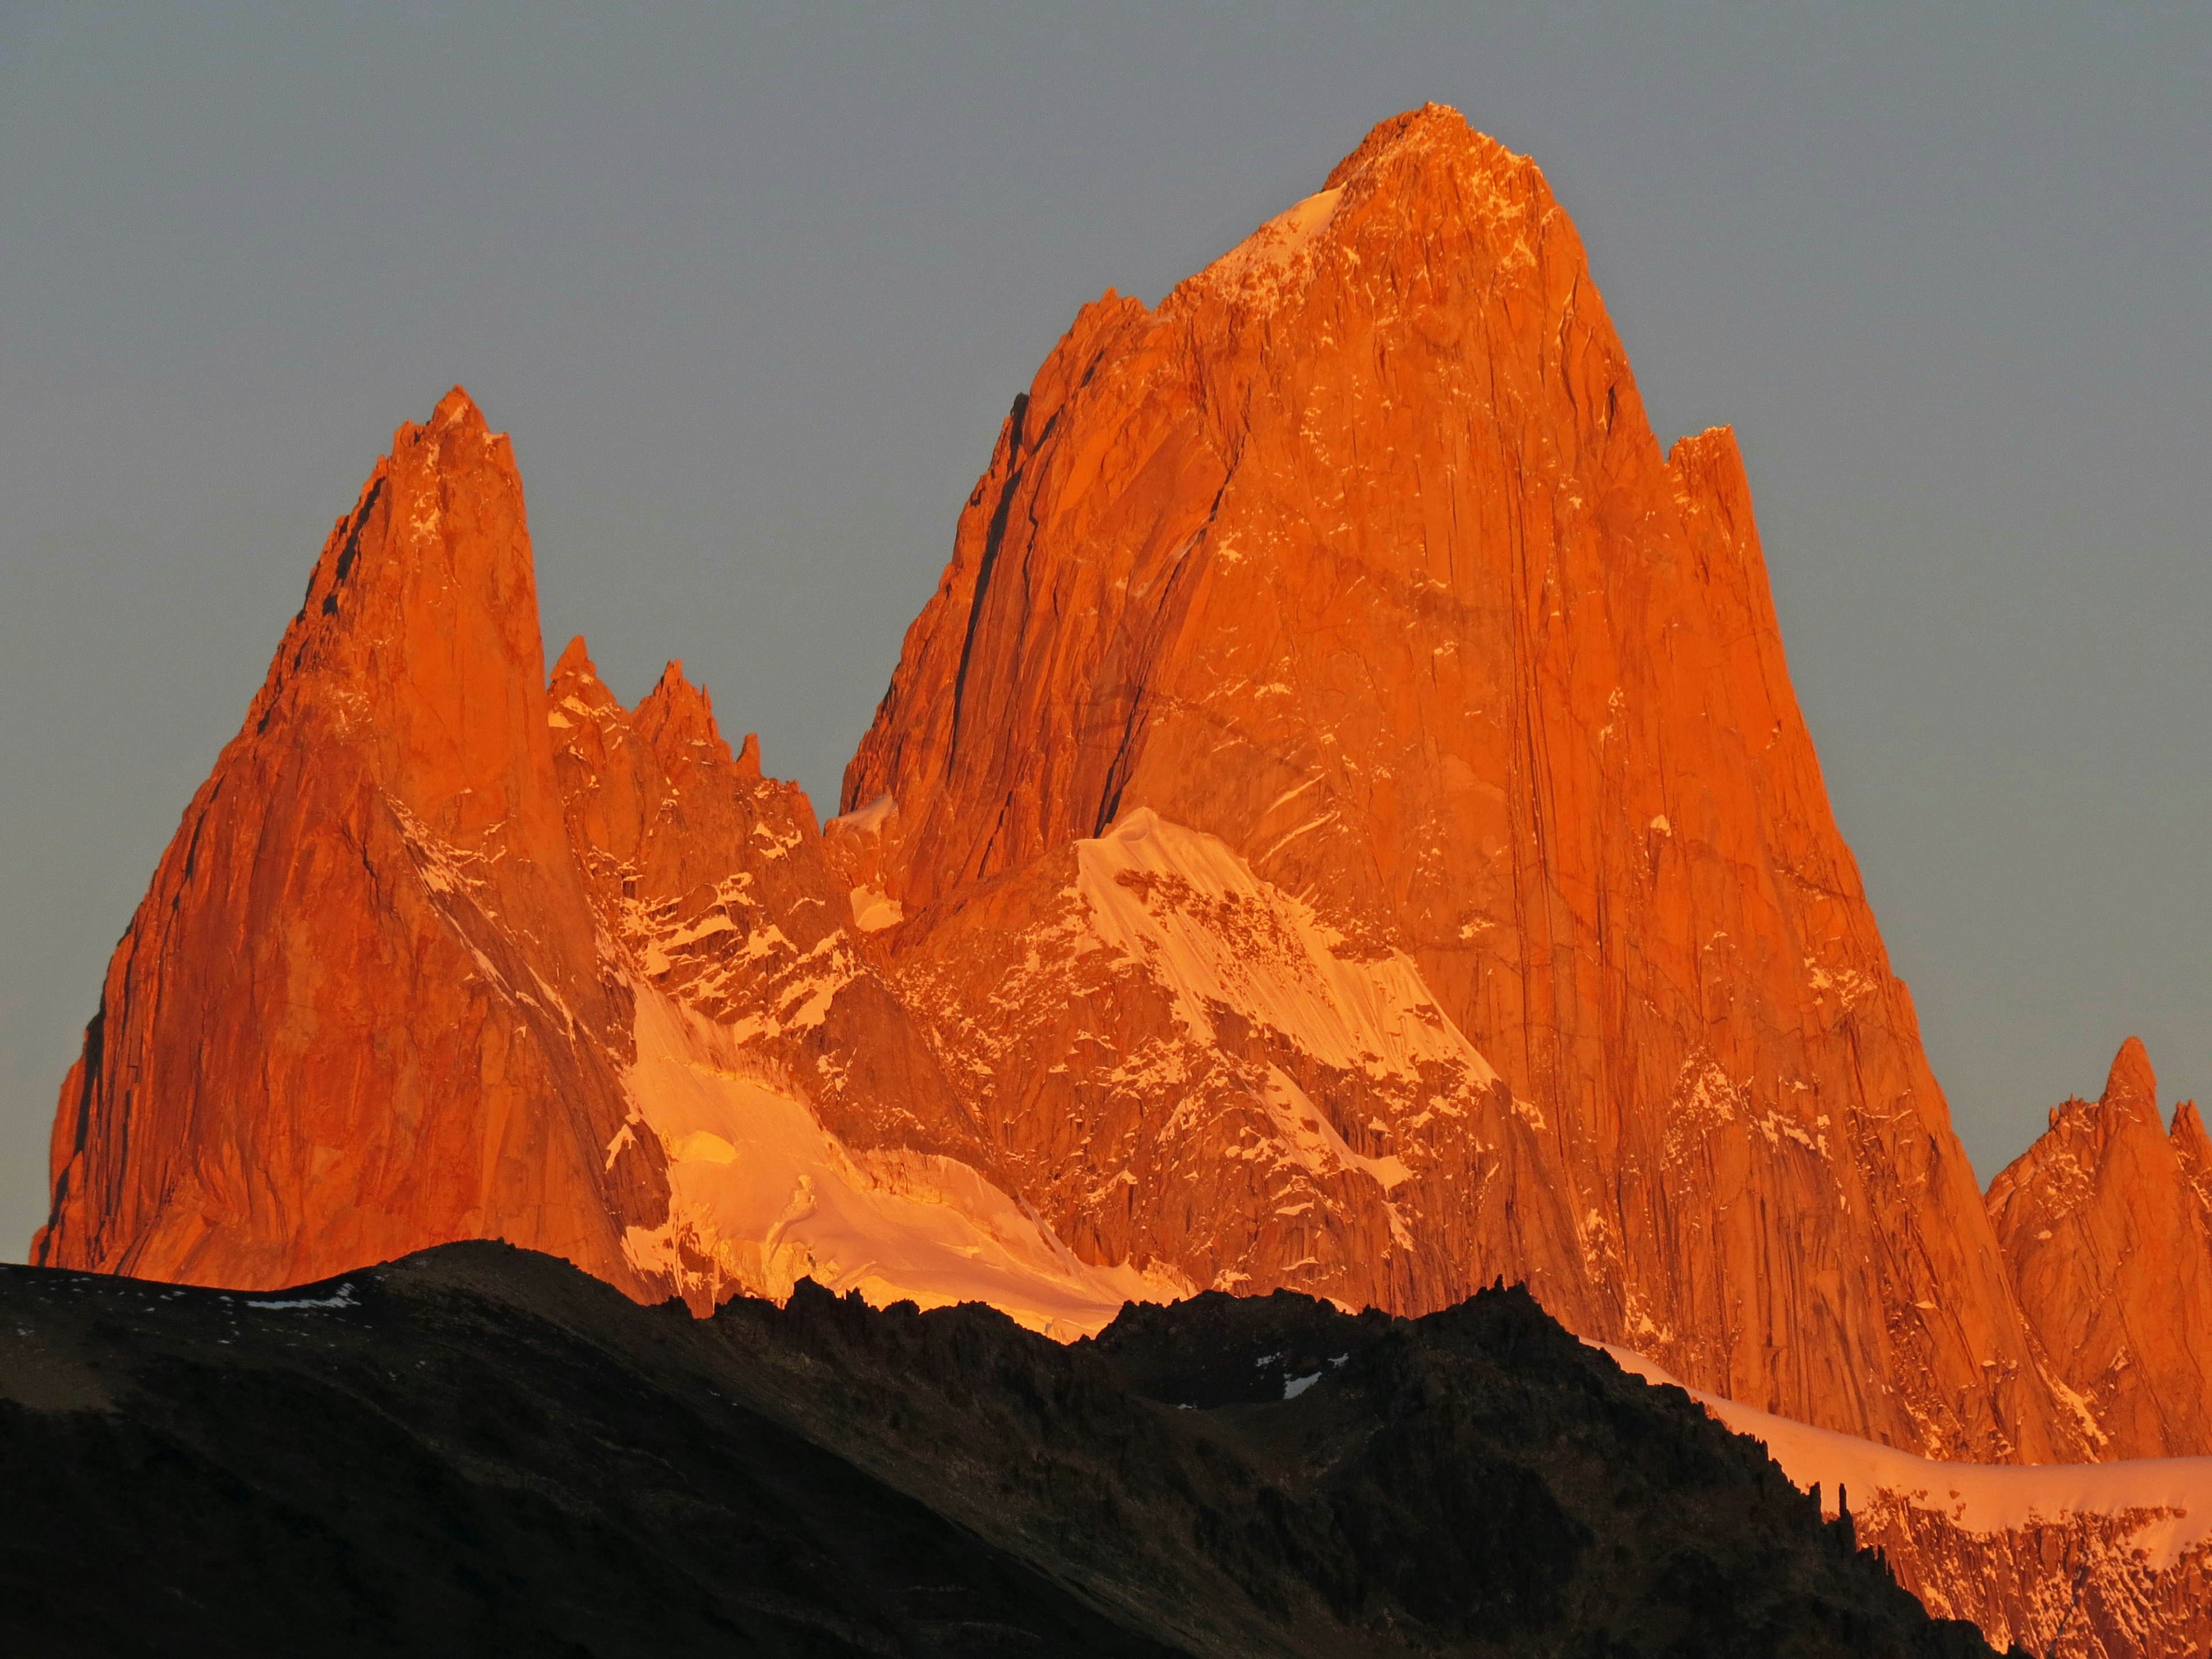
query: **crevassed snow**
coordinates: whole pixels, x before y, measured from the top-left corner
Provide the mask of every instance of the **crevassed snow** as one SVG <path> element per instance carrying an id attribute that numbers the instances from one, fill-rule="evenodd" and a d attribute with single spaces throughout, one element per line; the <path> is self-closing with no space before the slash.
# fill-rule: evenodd
<path id="1" fill-rule="evenodd" d="M 1261 879 L 1226 843 L 1138 808 L 1099 838 L 1077 842 L 1078 890 L 1091 913 L 1091 928 L 1102 941 L 1150 965 L 1172 998 L 1178 1019 L 1203 1043 L 1215 1040 L 1208 1002 L 1218 1002 L 1279 1032 L 1323 1064 L 1380 1077 L 1415 1073 L 1425 1060 L 1456 1064 L 1472 1086 L 1486 1086 L 1498 1074 L 1436 1003 L 1411 957 L 1395 950 L 1371 957 L 1339 954 L 1345 941 L 1304 902 Z M 1162 902 L 1148 897 L 1147 881 L 1164 886 Z"/>
<path id="2" fill-rule="evenodd" d="M 804 1099 L 748 1064 L 732 1035 L 644 984 L 635 985 L 636 1057 L 623 1079 L 636 1115 L 669 1152 L 670 1218 L 659 1229 L 630 1228 L 624 1249 L 641 1270 L 681 1273 L 679 1242 L 714 1258 L 724 1274 L 754 1294 L 783 1299 L 802 1276 L 841 1293 L 856 1289 L 875 1306 L 909 1298 L 925 1308 L 969 1301 L 988 1302 L 1030 1328 L 1066 1341 L 1103 1328 L 1128 1300 L 1166 1301 L 1189 1293 L 1191 1286 L 1127 1267 L 1100 1268 L 1077 1259 L 1027 1207 L 957 1160 L 911 1152 L 855 1152 L 823 1129 Z"/>
<path id="3" fill-rule="evenodd" d="M 1944 1516 L 1964 1532 L 1985 1536 L 2039 1524 L 2063 1524 L 2070 1516 L 2141 1514 L 2145 1519 L 2129 1540 L 2161 1571 L 2212 1537 L 2212 1457 L 2131 1460 L 2097 1463 L 2002 1465 L 1936 1461 L 1839 1432 L 1819 1429 L 1694 1389 L 1685 1390 L 1729 1429 L 1762 1441 L 1790 1480 L 1802 1490 L 1820 1485 L 1827 1514 L 1834 1515 L 1838 1486 L 1860 1495 L 1878 1491 Z M 1595 1343 L 1624 1368 L 1654 1382 L 1680 1384 L 1661 1367 L 1632 1351 Z"/>

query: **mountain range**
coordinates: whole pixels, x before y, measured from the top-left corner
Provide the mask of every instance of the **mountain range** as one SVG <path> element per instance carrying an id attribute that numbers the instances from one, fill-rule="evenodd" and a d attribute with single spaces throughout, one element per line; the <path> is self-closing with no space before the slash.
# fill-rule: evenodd
<path id="1" fill-rule="evenodd" d="M 515 455 L 459 388 L 396 439 L 329 538 L 246 720 L 194 799 L 116 954 L 57 1115 L 41 1265 L 256 1291 L 320 1280 L 459 1239 L 498 1239 L 564 1258 L 642 1303 L 788 1297 L 805 1281 L 877 1304 L 982 1302 L 1066 1342 L 1118 1327 L 1127 1304 L 1286 1291 L 1405 1317 L 1439 1314 L 1501 1279 L 1524 1285 L 1553 1318 L 1728 1406 L 1905 1455 L 1983 1466 L 2157 1460 L 2169 1473 L 2212 1452 L 2212 1150 L 2192 1105 L 2163 1116 L 2148 1057 L 2130 1039 L 2098 1102 L 2071 1101 L 1984 1195 L 1964 1154 L 1827 794 L 1790 680 L 1741 454 L 1725 428 L 1660 446 L 1572 226 L 1536 167 L 1433 105 L 1383 122 L 1310 195 L 1152 306 L 1110 292 L 1084 308 L 1010 412 L 829 819 L 721 727 L 679 665 L 626 709 L 574 641 L 547 672 Z M 2096 1533 L 2106 1553 L 2051 1604 L 2059 1545 L 1967 1552 L 1899 1520 L 1882 1547 L 1921 1594 L 2066 1652 L 2151 1652 L 2151 1624 L 2074 1617 L 2086 1584 L 2147 1571 L 2144 1606 L 2202 1583 L 2210 1545 L 2140 1549 L 2141 1514 L 2199 1516 L 2195 1476 L 2031 1504 L 1996 1532 Z"/>

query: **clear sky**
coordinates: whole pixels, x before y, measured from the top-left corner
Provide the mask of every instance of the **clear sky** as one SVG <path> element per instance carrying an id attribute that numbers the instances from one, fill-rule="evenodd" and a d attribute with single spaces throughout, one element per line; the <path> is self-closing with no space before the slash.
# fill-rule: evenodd
<path id="1" fill-rule="evenodd" d="M 1851 6 L 1045 4 L 110 4 L 0 3 L 0 1256 L 18 1260 L 44 1211 L 47 1126 L 110 952 L 193 789 L 239 724 L 327 531 L 397 426 L 461 381 L 514 439 L 529 495 L 550 639 L 584 631 L 615 690 L 632 699 L 676 656 L 826 812 L 1007 405 L 1081 303 L 1111 285 L 1150 300 L 1303 194 L 1380 118 L 1432 98 L 1538 160 L 1579 225 L 1661 438 L 1730 422 L 1747 453 L 1793 669 L 1836 802 L 1966 1142 L 1985 1180 L 2140 1032 L 2172 1097 L 2212 1090 L 2206 842 L 2212 773 L 2212 7 Z"/>

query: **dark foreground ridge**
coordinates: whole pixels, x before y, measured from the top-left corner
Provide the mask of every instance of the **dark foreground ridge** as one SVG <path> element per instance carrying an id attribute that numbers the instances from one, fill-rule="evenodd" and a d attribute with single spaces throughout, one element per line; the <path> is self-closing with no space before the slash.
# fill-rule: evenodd
<path id="1" fill-rule="evenodd" d="M 558 1261 L 495 1244 L 464 1243 L 297 1291 L 254 1297 L 53 1270 L 0 1267 L 0 1641 L 9 1655 L 1984 1655 L 1971 1626 L 1936 1623 L 1749 1443 L 1717 1426 L 1679 1390 L 1649 1387 L 1567 1335 L 1520 1290 L 1492 1291 L 1427 1319 L 1351 1316 L 1291 1293 L 1130 1309 L 1097 1340 L 1061 1348 L 985 1308 L 873 1310 L 803 1283 L 787 1308 L 742 1299 L 698 1322 L 676 1304 L 648 1310 Z"/>

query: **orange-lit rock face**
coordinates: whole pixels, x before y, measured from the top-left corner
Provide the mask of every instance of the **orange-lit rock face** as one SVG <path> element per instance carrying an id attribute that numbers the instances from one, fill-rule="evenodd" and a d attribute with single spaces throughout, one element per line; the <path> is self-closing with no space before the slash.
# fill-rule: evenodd
<path id="1" fill-rule="evenodd" d="M 2061 1330 L 2125 1328 L 2131 1364 L 2203 1365 L 2160 1322 L 2201 1320 L 2185 1270 L 2154 1287 L 2106 1248 L 2124 1206 L 2081 1207 L 2059 1250 L 2006 1218 L 2007 1257 L 1956 1143 L 1825 793 L 1789 684 L 1741 459 L 1724 429 L 1659 451 L 1572 231 L 1535 169 L 1434 108 L 1387 122 L 1310 198 L 1150 310 L 1113 295 L 1084 311 L 1010 420 L 830 823 L 720 735 L 707 697 L 673 668 L 634 711 L 618 705 L 576 641 L 544 681 L 522 501 L 509 450 L 459 393 L 399 438 L 331 540 L 246 725 L 193 804 L 121 946 L 56 1124 L 53 1213 L 38 1260 L 257 1287 L 311 1279 L 453 1237 L 496 1236 L 563 1254 L 641 1296 L 781 1291 L 801 1272 L 883 1298 L 990 1298 L 1045 1329 L 1092 1328 L 1127 1295 L 1283 1285 L 1416 1310 L 1501 1276 L 1527 1279 L 1567 1322 L 1741 1401 L 1939 1454 L 2031 1458 L 2198 1444 L 2120 1387 L 2098 1395 Z M 2131 1128 L 2094 1166 L 2160 1175 L 2182 1220 L 2212 1206 L 2212 1148 L 2186 1109 L 2155 1157 Z M 2056 1402 L 2044 1356 L 2092 1413 Z"/>
<path id="2" fill-rule="evenodd" d="M 797 1084 L 823 1124 L 854 1148 L 906 1148 L 991 1170 L 994 1158 L 910 1019 L 860 952 L 848 889 L 827 863 L 811 804 L 796 784 L 763 777 L 754 737 L 734 757 L 718 731 L 706 694 L 686 682 L 676 664 L 631 714 L 603 686 L 578 639 L 556 665 L 550 711 L 573 843 L 590 877 L 599 917 L 639 980 L 716 1025 L 739 1031 L 760 1065 Z"/>
<path id="3" fill-rule="evenodd" d="M 64 1089 L 55 1133 L 52 1217 L 33 1246 L 35 1261 L 254 1289 L 304 1282 L 456 1237 L 495 1237 L 564 1255 L 645 1300 L 680 1293 L 700 1312 L 734 1289 L 781 1295 L 802 1274 L 884 1301 L 989 1300 L 1036 1327 L 1069 1335 L 1102 1326 L 1128 1297 L 1173 1295 L 1182 1284 L 1075 1258 L 1024 1206 L 933 1051 L 865 952 L 866 908 L 830 866 L 805 795 L 763 775 L 754 739 L 732 755 L 702 692 L 674 665 L 634 711 L 621 708 L 575 641 L 545 685 L 520 489 L 507 446 L 457 391 L 426 428 L 405 428 L 332 538 L 249 719 L 192 805 L 112 964 L 102 1007 Z"/>
<path id="4" fill-rule="evenodd" d="M 908 918 L 882 935 L 892 970 L 1035 1203 L 1087 1255 L 1166 1261 L 1200 1283 L 1293 1287 L 1413 1310 L 1449 1302 L 1497 1273 L 1525 1278 L 1572 1328 L 1650 1352 L 1698 1384 L 1806 1419 L 1942 1453 L 2049 1456 L 2073 1445 L 2039 1376 L 1979 1196 L 1840 836 L 1789 683 L 1740 457 L 1724 429 L 1660 452 L 1573 228 L 1535 167 L 1434 107 L 1386 122 L 1310 197 L 1149 310 L 1112 295 L 1085 309 L 1010 418 L 846 784 L 832 854 L 878 882 Z"/>
<path id="5" fill-rule="evenodd" d="M 591 915 L 568 841 L 550 744 L 532 568 L 512 451 L 458 391 L 423 428 L 405 427 L 331 539 L 244 726 L 195 799 L 113 960 L 82 1058 L 64 1086 L 53 1139 L 53 1217 L 33 1249 L 33 1261 L 249 1288 L 287 1285 L 451 1239 L 491 1234 L 562 1255 L 634 1291 L 641 1285 L 619 1248 L 626 1216 L 665 1206 L 657 1147 L 638 1146 L 610 1163 L 603 1152 L 629 1113 L 616 1075 L 629 1043 L 629 998 L 599 971 Z"/>
<path id="6" fill-rule="evenodd" d="M 2191 1103 L 2177 1109 L 2170 1134 L 2160 1120 L 2154 1075 L 2142 1043 L 2131 1036 L 2119 1051 L 2099 1101 L 2069 1100 L 2051 1112 L 2049 1130 L 1990 1185 L 1987 1203 L 2016 1277 L 2021 1304 L 2056 1376 L 2076 1394 L 2098 1427 L 2096 1450 L 2111 1458 L 2212 1455 L 2212 1214 L 2203 1186 L 2208 1166 L 2203 1128 Z"/>

